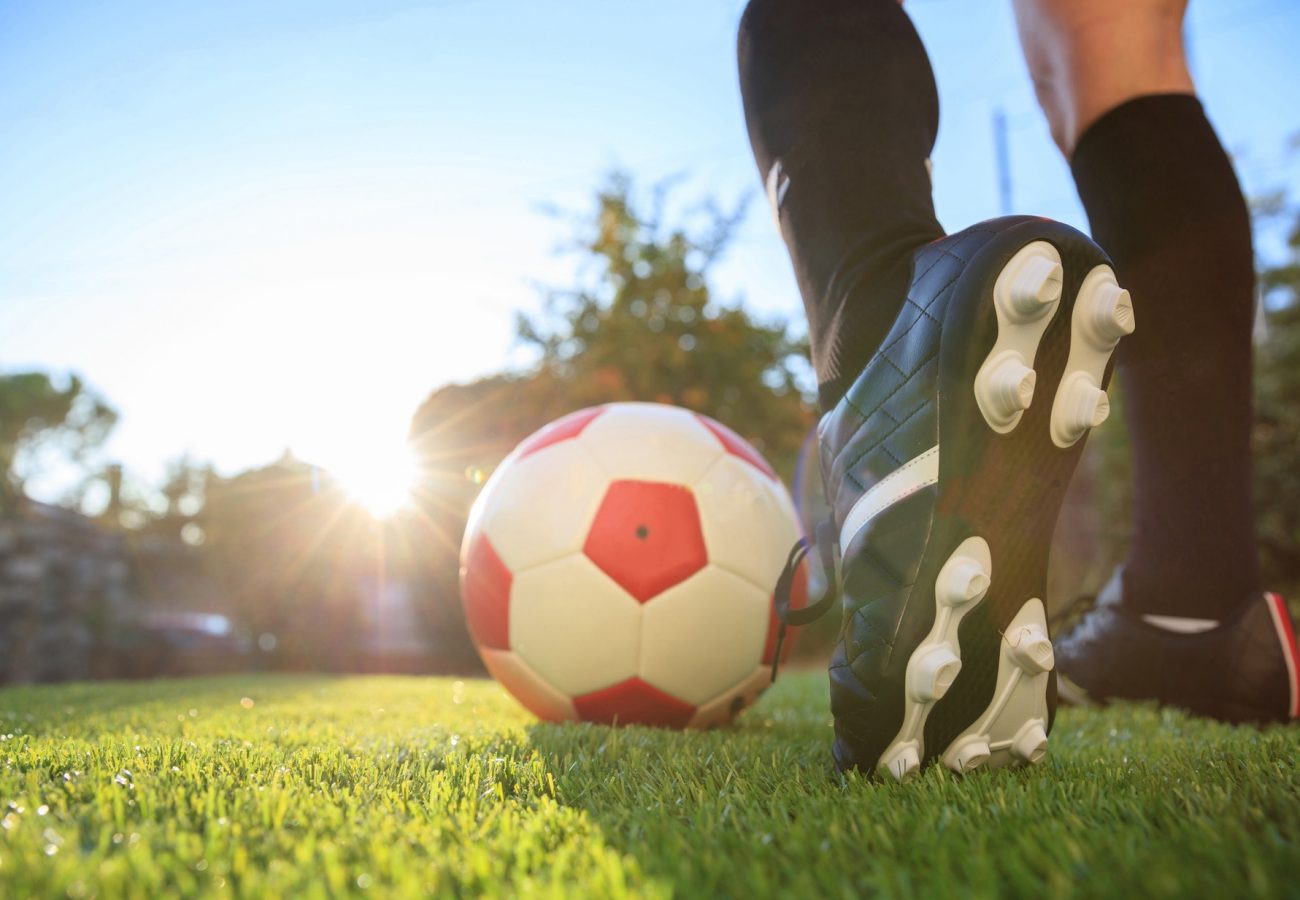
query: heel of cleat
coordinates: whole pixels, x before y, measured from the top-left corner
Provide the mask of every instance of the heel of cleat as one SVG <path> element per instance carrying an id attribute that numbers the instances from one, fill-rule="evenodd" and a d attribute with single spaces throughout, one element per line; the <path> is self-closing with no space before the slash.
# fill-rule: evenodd
<path id="1" fill-rule="evenodd" d="M 1013 430 L 1032 401 L 1036 377 L 1033 367 L 1039 344 L 1060 303 L 1064 273 L 1058 251 L 1047 241 L 1036 241 L 1023 247 L 1006 265 L 996 280 L 993 291 L 993 303 L 998 325 L 998 334 L 995 344 L 975 377 L 974 390 L 977 404 L 989 427 L 1001 435 Z"/>
<path id="2" fill-rule="evenodd" d="M 1109 401 L 1101 386 L 1107 365 L 1120 339 L 1132 333 L 1136 325 L 1130 295 L 1116 283 L 1113 271 L 1107 266 L 1101 265 L 1094 268 L 1084 279 L 1074 306 L 1069 357 L 1053 405 L 1050 428 L 1053 443 L 1060 448 L 1072 447 L 1091 429 L 1101 425 L 1109 416 Z"/>

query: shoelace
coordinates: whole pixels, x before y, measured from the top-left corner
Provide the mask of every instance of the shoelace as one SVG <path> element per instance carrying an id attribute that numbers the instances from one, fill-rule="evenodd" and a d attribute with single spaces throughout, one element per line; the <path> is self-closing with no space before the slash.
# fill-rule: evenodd
<path id="1" fill-rule="evenodd" d="M 828 520 L 820 523 L 816 528 L 816 540 L 812 543 L 801 537 L 792 547 L 774 592 L 774 605 L 779 624 L 772 664 L 772 683 L 776 680 L 782 650 L 788 627 L 811 624 L 829 611 L 839 596 L 839 572 L 835 552 L 835 541 L 832 523 Z M 816 549 L 827 581 L 827 588 L 820 599 L 802 608 L 792 608 L 792 591 L 798 567 L 813 549 Z"/>

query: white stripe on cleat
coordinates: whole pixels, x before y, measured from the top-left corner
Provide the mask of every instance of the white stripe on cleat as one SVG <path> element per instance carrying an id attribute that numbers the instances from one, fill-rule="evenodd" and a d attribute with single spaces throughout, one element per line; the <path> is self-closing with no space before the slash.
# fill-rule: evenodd
<path id="1" fill-rule="evenodd" d="M 1069 356 L 1053 405 L 1050 430 L 1054 445 L 1063 448 L 1071 447 L 1091 429 L 1103 423 L 1109 415 L 1109 401 L 1100 386 L 1108 363 L 1120 339 L 1132 333 L 1135 326 L 1133 307 L 1128 292 L 1119 287 L 1109 266 L 1099 265 L 1085 277 L 1074 306 Z"/>
<path id="2" fill-rule="evenodd" d="M 974 392 L 978 406 L 990 428 L 999 433 L 1007 433 L 1015 428 L 1032 399 L 1036 379 L 1033 364 L 1041 338 L 1059 306 L 1062 288 L 1063 273 L 1059 253 L 1049 242 L 1037 241 L 1024 246 L 1003 268 L 994 285 L 993 298 L 998 327 L 997 340 L 974 380 Z"/>

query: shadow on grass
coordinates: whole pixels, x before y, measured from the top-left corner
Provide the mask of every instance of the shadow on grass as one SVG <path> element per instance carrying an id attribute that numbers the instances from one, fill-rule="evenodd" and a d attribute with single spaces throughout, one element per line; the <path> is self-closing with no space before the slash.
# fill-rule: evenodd
<path id="1" fill-rule="evenodd" d="M 1069 711 L 1059 721 L 1049 762 L 1037 768 L 983 772 L 962 778 L 933 766 L 915 783 L 906 786 L 833 772 L 829 757 L 830 721 L 820 692 L 791 690 L 761 703 L 731 728 L 702 733 L 594 726 L 533 725 L 527 738 L 556 779 L 558 802 L 584 811 L 614 849 L 634 859 L 643 873 L 691 895 L 730 896 L 885 894 L 969 894 L 1032 895 L 1069 887 L 1089 873 L 1103 883 L 1195 886 L 1197 877 L 1181 865 L 1187 847 L 1203 844 L 1221 883 L 1233 883 L 1242 861 L 1235 844 L 1259 848 L 1252 835 L 1263 826 L 1287 832 L 1299 819 L 1276 767 L 1290 765 L 1285 782 L 1300 783 L 1293 764 L 1300 740 L 1298 729 L 1242 730 L 1143 707 L 1121 707 L 1102 712 Z M 1283 855 L 1261 852 L 1256 864 L 1282 872 Z"/>

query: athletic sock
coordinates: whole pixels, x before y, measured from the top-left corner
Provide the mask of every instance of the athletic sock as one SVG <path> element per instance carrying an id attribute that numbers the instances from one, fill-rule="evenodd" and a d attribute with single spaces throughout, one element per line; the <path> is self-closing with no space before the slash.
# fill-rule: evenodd
<path id="1" fill-rule="evenodd" d="M 750 141 L 791 257 L 808 318 L 813 361 L 823 408 L 833 407 L 880 344 L 900 310 L 910 283 L 913 250 L 943 234 L 934 214 L 927 160 L 938 130 L 938 96 L 928 57 L 913 24 L 895 0 L 751 0 L 741 21 L 738 40 L 739 75 Z"/>
<path id="2" fill-rule="evenodd" d="M 1220 619 L 1260 590 L 1251 496 L 1250 451 L 1254 275 L 1249 214 L 1230 162 L 1196 97 L 1181 94 L 1139 97 L 1107 113 L 1085 132 L 1073 153 L 1072 170 L 1096 240 L 1112 256 L 1119 280 L 1133 295 L 1138 329 L 1120 345 L 1117 357 L 1133 453 L 1135 482 L 1134 532 L 1124 570 L 1124 604 L 1142 613 Z"/>

